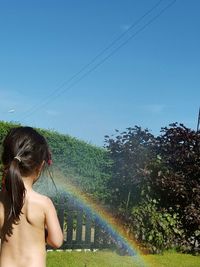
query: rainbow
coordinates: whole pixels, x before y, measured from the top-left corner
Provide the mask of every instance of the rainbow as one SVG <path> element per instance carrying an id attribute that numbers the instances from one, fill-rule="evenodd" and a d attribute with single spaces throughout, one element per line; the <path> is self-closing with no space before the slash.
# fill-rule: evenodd
<path id="1" fill-rule="evenodd" d="M 71 198 L 75 199 L 78 204 L 86 209 L 95 215 L 98 219 L 99 223 L 112 237 L 116 242 L 120 244 L 123 249 L 125 249 L 132 258 L 135 264 L 139 267 L 154 267 L 156 263 L 152 264 L 149 259 L 148 261 L 143 254 L 138 245 L 129 234 L 122 226 L 121 222 L 115 218 L 108 212 L 106 210 L 96 203 L 90 198 L 84 194 L 79 190 L 73 184 L 69 182 L 66 178 L 60 171 L 56 171 L 56 176 L 54 173 L 54 179 L 57 186 L 63 189 Z"/>

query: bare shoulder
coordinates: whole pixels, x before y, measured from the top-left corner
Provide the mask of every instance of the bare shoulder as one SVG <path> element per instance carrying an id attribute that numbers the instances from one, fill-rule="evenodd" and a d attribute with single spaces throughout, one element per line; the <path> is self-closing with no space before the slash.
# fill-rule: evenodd
<path id="1" fill-rule="evenodd" d="M 34 199 L 39 202 L 40 202 L 40 204 L 46 208 L 46 207 L 49 208 L 53 205 L 53 203 L 51 199 L 47 196 L 39 193 L 35 191 L 33 191 Z"/>

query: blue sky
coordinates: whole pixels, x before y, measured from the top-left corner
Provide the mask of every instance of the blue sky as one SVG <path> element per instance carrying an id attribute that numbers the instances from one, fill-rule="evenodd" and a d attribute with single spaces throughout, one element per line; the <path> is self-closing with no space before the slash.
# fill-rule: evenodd
<path id="1" fill-rule="evenodd" d="M 65 0 L 0 0 L 0 120 L 17 121 L 25 125 L 51 129 L 74 136 L 92 144 L 103 146 L 104 142 L 104 135 L 110 135 L 114 133 L 114 129 L 125 130 L 125 128 L 137 125 L 150 129 L 153 134 L 158 135 L 161 127 L 165 126 L 175 121 L 180 122 L 191 128 L 196 128 L 198 110 L 200 103 L 200 55 L 199 51 L 200 43 L 199 31 L 200 27 L 200 0 L 178 0 L 152 23 L 143 30 L 140 30 L 173 0 L 158 1 L 154 0 L 77 0 L 71 1 Z M 70 77 L 75 75 L 106 47 L 123 34 L 123 38 L 117 42 L 82 72 L 69 82 Z M 153 11 L 127 33 L 127 29 L 155 5 L 158 5 Z M 119 46 L 138 31 L 140 32 L 100 65 L 95 67 Z"/>

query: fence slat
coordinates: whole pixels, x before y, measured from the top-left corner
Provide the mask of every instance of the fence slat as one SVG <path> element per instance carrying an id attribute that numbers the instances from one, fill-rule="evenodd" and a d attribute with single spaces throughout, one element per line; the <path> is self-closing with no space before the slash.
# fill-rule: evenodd
<path id="1" fill-rule="evenodd" d="M 99 223 L 99 219 L 87 210 L 82 209 L 78 206 L 76 202 L 65 198 L 64 197 L 56 207 L 59 221 L 64 234 L 64 242 L 62 248 L 65 249 L 80 249 L 87 248 L 91 249 L 100 248 L 108 248 L 113 247 L 113 243 L 107 234 L 105 228 Z M 73 228 L 74 225 L 75 231 Z"/>
<path id="2" fill-rule="evenodd" d="M 64 229 L 64 208 L 62 204 L 61 206 L 59 206 L 57 210 L 58 217 L 60 224 L 60 226 L 63 232 Z"/>
<path id="3" fill-rule="evenodd" d="M 88 215 L 90 214 L 86 214 L 85 230 L 85 242 L 86 244 L 90 244 L 91 242 L 91 231 L 92 221 L 91 216 Z"/>
<path id="4" fill-rule="evenodd" d="M 82 234 L 83 218 L 83 211 L 81 210 L 79 210 L 77 216 L 77 220 L 76 235 L 76 239 L 77 243 L 80 243 L 78 244 L 82 243 Z"/>
<path id="5" fill-rule="evenodd" d="M 72 211 L 68 211 L 67 214 L 67 243 L 71 244 L 72 243 L 73 235 L 73 213 Z"/>
<path id="6" fill-rule="evenodd" d="M 97 219 L 95 219 L 95 225 L 94 240 L 94 247 L 97 248 L 99 247 L 99 243 L 100 233 L 100 227 Z"/>

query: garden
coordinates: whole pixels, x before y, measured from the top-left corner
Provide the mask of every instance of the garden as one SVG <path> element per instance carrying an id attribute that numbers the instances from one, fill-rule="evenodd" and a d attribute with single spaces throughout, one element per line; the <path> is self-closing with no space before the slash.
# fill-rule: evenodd
<path id="1" fill-rule="evenodd" d="M 81 192 L 95 203 L 104 207 L 121 226 L 129 240 L 134 240 L 146 265 L 163 267 L 167 266 L 196 267 L 200 264 L 200 148 L 200 132 L 191 129 L 182 124 L 174 123 L 167 127 L 161 128 L 160 135 L 156 137 L 147 130 L 137 126 L 128 128 L 123 132 L 116 131 L 112 136 L 105 136 L 105 148 L 96 147 L 67 135 L 62 135 L 56 132 L 38 129 L 46 136 L 52 152 L 54 165 L 54 174 L 58 169 L 62 171 L 62 175 Z M 99 246 L 97 251 L 79 251 L 70 250 L 65 252 L 59 251 L 48 251 L 47 256 L 47 266 L 77 266 L 125 266 L 141 266 L 131 257 L 126 249 L 121 254 L 119 249 L 117 245 L 111 250 L 106 250 L 103 246 Z M 5 135 L 14 124 L 1 121 L 0 126 L 0 146 Z"/>

